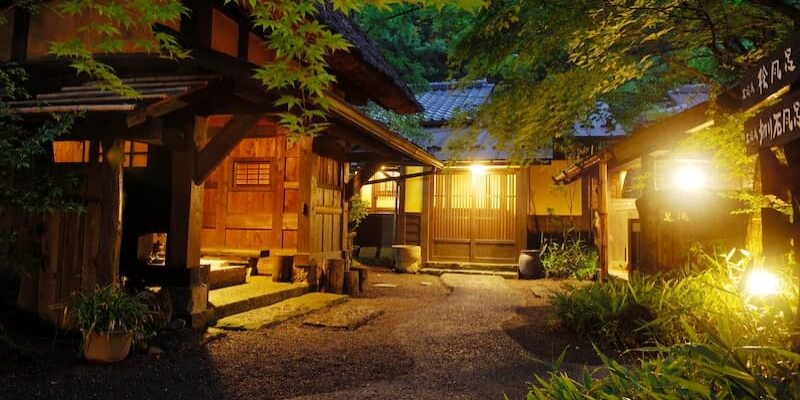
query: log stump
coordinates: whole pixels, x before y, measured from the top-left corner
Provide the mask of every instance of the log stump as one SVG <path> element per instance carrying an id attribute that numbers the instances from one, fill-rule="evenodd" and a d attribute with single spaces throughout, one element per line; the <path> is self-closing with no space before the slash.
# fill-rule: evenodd
<path id="1" fill-rule="evenodd" d="M 349 295 L 353 297 L 359 297 L 361 294 L 359 283 L 359 272 L 351 270 L 344 273 L 344 293 Z"/>
<path id="2" fill-rule="evenodd" d="M 272 280 L 275 282 L 291 282 L 294 264 L 294 256 L 284 255 L 276 256 L 276 260 L 274 261 L 273 268 Z"/>
<path id="3" fill-rule="evenodd" d="M 344 260 L 336 259 L 327 260 L 327 267 L 323 278 L 325 291 L 329 293 L 334 293 L 341 294 L 343 291 L 345 267 Z"/>
<path id="4" fill-rule="evenodd" d="M 358 272 L 359 278 L 358 276 L 359 290 L 361 294 L 366 292 L 368 281 L 368 269 L 363 266 L 355 266 L 353 264 L 349 270 Z"/>

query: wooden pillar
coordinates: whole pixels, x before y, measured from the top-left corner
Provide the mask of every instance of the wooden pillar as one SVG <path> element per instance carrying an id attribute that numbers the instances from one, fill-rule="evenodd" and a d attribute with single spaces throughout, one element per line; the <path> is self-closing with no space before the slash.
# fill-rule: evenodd
<path id="1" fill-rule="evenodd" d="M 202 221 L 203 197 L 203 185 L 194 184 L 195 166 L 198 143 L 204 143 L 207 132 L 207 119 L 203 117 L 195 117 L 193 126 L 192 134 L 187 134 L 182 147 L 172 152 L 171 173 L 170 220 L 167 239 L 166 260 L 166 267 L 184 268 L 200 266 L 200 237 Z"/>
<path id="2" fill-rule="evenodd" d="M 124 140 L 110 138 L 103 141 L 103 161 L 100 167 L 100 174 L 102 182 L 102 207 L 101 211 L 98 256 L 96 264 L 96 283 L 102 286 L 118 282 L 119 277 L 120 257 L 122 234 L 123 190 L 123 170 L 122 165 L 124 158 L 123 146 Z"/>
<path id="3" fill-rule="evenodd" d="M 528 208 L 530 196 L 529 194 L 530 188 L 530 166 L 522 166 L 517 174 L 516 205 L 516 233 L 518 250 L 522 250 L 528 248 L 528 229 L 527 225 L 528 215 Z"/>
<path id="4" fill-rule="evenodd" d="M 272 207 L 272 221 L 271 232 L 272 236 L 271 245 L 275 248 L 283 248 L 283 223 L 285 195 L 286 157 L 286 153 L 287 139 L 285 135 L 279 135 L 274 138 L 275 148 L 275 160 L 271 178 L 273 202 Z"/>
<path id="5" fill-rule="evenodd" d="M 796 260 L 800 255 L 800 181 L 797 180 L 800 178 L 800 140 L 796 140 L 784 146 L 784 151 L 788 166 L 787 176 L 783 177 L 784 181 L 788 181 L 791 198 L 792 209 L 794 217 L 790 229 L 793 245 L 792 249 Z M 792 351 L 800 353 L 800 332 L 800 314 L 798 311 L 795 318 L 795 334 L 792 335 Z M 800 270 L 794 270 L 796 280 L 800 281 Z M 797 306 L 800 307 L 800 302 Z"/>
<path id="6" fill-rule="evenodd" d="M 599 195 L 599 205 L 598 209 L 599 217 L 599 281 L 604 282 L 607 280 L 609 263 L 608 234 L 608 200 L 609 192 L 608 183 L 608 168 L 606 160 L 602 160 L 598 165 Z"/>
<path id="7" fill-rule="evenodd" d="M 207 318 L 208 292 L 208 267 L 200 267 L 200 238 L 202 223 L 203 197 L 203 184 L 197 185 L 194 181 L 197 158 L 197 149 L 206 142 L 207 134 L 207 117 L 194 117 L 190 128 L 185 128 L 182 142 L 173 149 L 171 160 L 171 172 L 170 215 L 166 254 L 166 267 L 172 277 L 166 288 L 172 297 L 175 315 L 188 319 L 193 327 L 199 327 L 205 324 Z"/>
<path id="8" fill-rule="evenodd" d="M 301 137 L 297 139 L 296 147 L 298 145 L 299 157 L 299 166 L 298 177 L 299 181 L 298 192 L 298 204 L 297 243 L 296 250 L 297 248 L 298 263 L 303 264 L 308 264 L 311 259 L 313 228 L 312 230 L 313 214 L 313 206 L 312 202 L 314 181 L 316 180 L 316 169 L 313 160 L 312 144 L 313 138 L 309 137 Z M 324 267 L 323 261 L 321 260 L 316 264 Z"/>
<path id="9" fill-rule="evenodd" d="M 659 217 L 654 209 L 655 199 L 655 162 L 652 156 L 646 154 L 641 156 L 642 174 L 645 186 L 641 197 L 636 201 L 637 209 L 639 215 L 641 231 L 640 234 L 640 261 L 638 267 L 641 272 L 655 272 L 658 268 L 658 239 Z"/>

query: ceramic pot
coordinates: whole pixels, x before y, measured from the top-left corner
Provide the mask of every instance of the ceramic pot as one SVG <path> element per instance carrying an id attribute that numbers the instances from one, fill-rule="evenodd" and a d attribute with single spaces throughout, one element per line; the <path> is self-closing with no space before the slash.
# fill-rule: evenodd
<path id="1" fill-rule="evenodd" d="M 421 266 L 421 247 L 412 245 L 394 245 L 392 246 L 394 253 L 394 264 L 395 268 L 398 272 L 417 273 Z"/>
<path id="2" fill-rule="evenodd" d="M 518 260 L 518 271 L 521 278 L 532 279 L 544 277 L 544 272 L 540 261 L 539 250 L 521 250 Z"/>
<path id="3" fill-rule="evenodd" d="M 85 338 L 84 356 L 88 361 L 102 363 L 116 363 L 125 359 L 129 354 L 133 339 L 133 335 L 129 333 L 99 333 L 91 332 Z"/>

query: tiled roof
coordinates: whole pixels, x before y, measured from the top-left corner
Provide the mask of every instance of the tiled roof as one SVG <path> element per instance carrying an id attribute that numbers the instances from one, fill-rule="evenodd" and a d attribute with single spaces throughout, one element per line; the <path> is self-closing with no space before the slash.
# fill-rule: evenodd
<path id="1" fill-rule="evenodd" d="M 468 111 L 477 107 L 484 103 L 494 88 L 494 84 L 490 83 L 485 80 L 478 80 L 473 82 L 465 87 L 458 87 L 455 82 L 436 82 L 430 83 L 430 90 L 417 96 L 417 99 L 424 108 L 424 122 L 427 124 L 441 124 L 450 120 L 456 110 Z"/>
<path id="2" fill-rule="evenodd" d="M 496 140 L 490 136 L 488 131 L 482 129 L 478 134 L 475 140 L 475 144 L 463 154 L 464 161 L 470 160 L 475 161 L 505 161 L 509 158 L 507 152 L 496 148 Z M 431 133 L 431 138 L 426 149 L 438 159 L 443 161 L 448 159 L 449 155 L 446 150 L 448 139 L 455 134 L 453 128 L 440 128 L 428 128 L 427 131 Z M 551 159 L 553 155 L 552 147 L 548 147 L 540 150 L 536 158 L 542 160 Z"/>

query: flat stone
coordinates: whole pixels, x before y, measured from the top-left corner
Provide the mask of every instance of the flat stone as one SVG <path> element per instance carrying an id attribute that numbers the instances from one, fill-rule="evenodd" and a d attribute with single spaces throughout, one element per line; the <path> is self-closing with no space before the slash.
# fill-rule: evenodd
<path id="1" fill-rule="evenodd" d="M 308 313 L 335 305 L 347 301 L 348 296 L 328 293 L 317 293 L 315 292 L 292 298 L 270 305 L 220 319 L 216 325 L 217 328 L 229 330 L 251 330 L 271 327 L 279 324 L 284 321 L 304 315 Z"/>
<path id="2" fill-rule="evenodd" d="M 373 285 L 373 287 L 382 288 L 397 288 L 398 286 L 397 284 L 381 283 L 377 283 Z"/>
<path id="3" fill-rule="evenodd" d="M 208 327 L 203 335 L 203 343 L 207 344 L 213 341 L 226 337 L 229 334 L 225 330 L 213 327 Z"/>
<path id="4" fill-rule="evenodd" d="M 368 306 L 353 306 L 343 305 L 331 309 L 325 312 L 318 313 L 306 319 L 304 323 L 311 326 L 353 330 L 366 324 L 371 320 L 383 314 L 383 310 Z"/>

